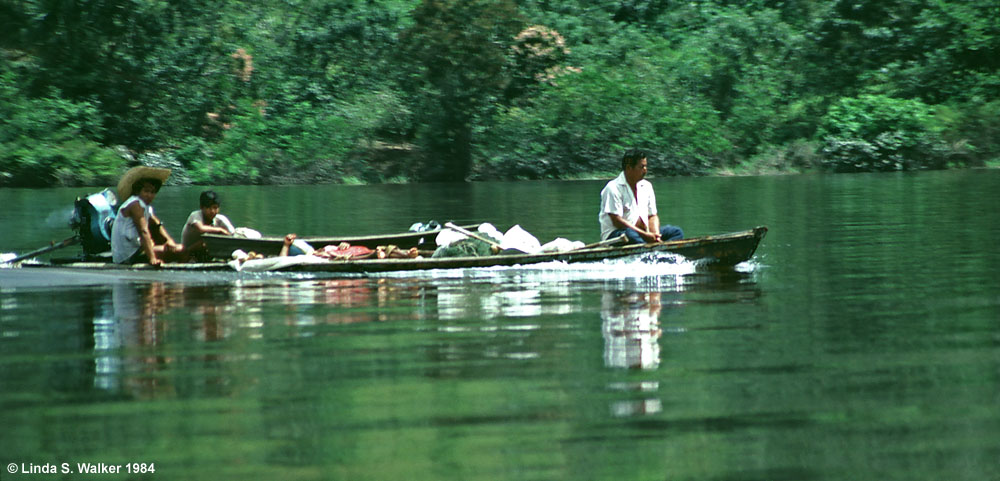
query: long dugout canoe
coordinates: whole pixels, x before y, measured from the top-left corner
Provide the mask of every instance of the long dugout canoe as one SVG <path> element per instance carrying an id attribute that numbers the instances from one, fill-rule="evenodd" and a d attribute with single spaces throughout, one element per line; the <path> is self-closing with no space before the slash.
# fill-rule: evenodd
<path id="1" fill-rule="evenodd" d="M 653 252 L 673 253 L 706 266 L 730 267 L 750 259 L 768 230 L 764 225 L 749 230 L 718 235 L 697 237 L 674 241 L 649 244 L 639 244 L 585 248 L 557 253 L 521 254 L 503 254 L 479 257 L 424 258 L 408 259 L 383 259 L 335 260 L 324 263 L 313 263 L 289 266 L 282 270 L 322 272 L 378 272 L 441 269 L 472 268 L 524 265 L 555 261 L 568 263 L 597 261 L 638 255 Z"/>

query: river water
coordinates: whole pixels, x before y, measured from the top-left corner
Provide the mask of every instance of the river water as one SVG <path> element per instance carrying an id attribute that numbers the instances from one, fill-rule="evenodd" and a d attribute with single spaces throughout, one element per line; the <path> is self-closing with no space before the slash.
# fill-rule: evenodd
<path id="1" fill-rule="evenodd" d="M 607 263 L 341 277 L 234 273 L 73 274 L 41 269 L 0 269 L 0 461 L 4 479 L 564 480 L 997 480 L 1000 455 L 1000 218 L 1000 170 L 969 170 L 907 174 L 654 179 L 662 218 L 694 236 L 766 225 L 771 229 L 754 258 L 729 272 L 704 272 L 680 259 L 666 257 Z M 601 181 L 443 185 L 224 187 L 222 209 L 234 222 L 272 234 L 326 235 L 401 231 L 417 220 L 490 221 L 502 229 L 518 223 L 545 242 L 557 236 L 594 242 Z M 0 190 L 0 252 L 25 252 L 70 235 L 64 221 L 73 198 L 94 189 Z M 154 203 L 174 237 L 197 202 L 198 187 L 165 187 Z M 120 466 L 121 474 L 82 475 L 80 463 Z M 135 475 L 145 462 L 156 472 Z"/>

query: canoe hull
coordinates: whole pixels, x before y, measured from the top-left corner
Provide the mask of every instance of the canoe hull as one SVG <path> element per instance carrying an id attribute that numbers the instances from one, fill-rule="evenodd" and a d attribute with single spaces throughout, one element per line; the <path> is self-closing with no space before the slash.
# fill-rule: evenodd
<path id="1" fill-rule="evenodd" d="M 504 266 L 527 265 L 546 262 L 591 262 L 657 252 L 679 254 L 706 267 L 728 268 L 750 259 L 753 255 L 768 229 L 762 226 L 750 230 L 712 236 L 706 236 L 661 243 L 618 246 L 600 246 L 559 253 L 536 254 L 500 255 L 479 257 L 337 260 L 322 263 L 292 264 L 279 270 L 304 272 L 367 273 Z M 232 270 L 228 263 L 215 262 L 198 264 L 166 264 L 159 269 L 147 264 L 121 265 L 102 263 L 83 263 L 61 264 L 61 267 L 89 269 L 174 270 L 191 271 Z"/>
<path id="2" fill-rule="evenodd" d="M 328 263 L 291 266 L 285 270 L 324 272 L 376 272 L 487 267 L 525 265 L 547 262 L 591 262 L 626 257 L 655 252 L 675 253 L 706 267 L 732 267 L 751 258 L 767 231 L 767 227 L 761 226 L 750 230 L 714 236 L 707 236 L 661 243 L 598 247 L 558 253 L 512 255 L 500 255 L 480 257 L 431 258 L 413 259 L 371 259 L 347 261 L 332 261 Z"/>

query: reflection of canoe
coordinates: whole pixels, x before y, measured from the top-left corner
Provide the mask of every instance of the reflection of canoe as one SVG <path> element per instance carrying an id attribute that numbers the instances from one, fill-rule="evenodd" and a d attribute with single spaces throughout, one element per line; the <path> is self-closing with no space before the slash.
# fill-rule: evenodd
<path id="1" fill-rule="evenodd" d="M 373 249 L 379 246 L 392 245 L 406 249 L 413 247 L 417 247 L 422 250 L 432 250 L 436 248 L 435 237 L 443 230 L 438 229 L 421 232 L 409 232 L 392 234 L 345 237 L 305 237 L 301 239 L 318 250 L 327 245 L 337 245 L 343 242 L 356 246 L 363 246 Z M 258 239 L 252 239 L 221 235 L 209 234 L 204 234 L 203 238 L 208 248 L 210 256 L 218 258 L 229 259 L 233 251 L 238 249 L 248 252 L 252 251 L 268 256 L 278 255 L 283 244 L 283 237 L 265 237 Z M 468 229 L 473 230 L 478 228 L 479 224 L 463 226 Z"/>
<path id="2" fill-rule="evenodd" d="M 380 272 L 524 265 L 556 261 L 571 263 L 576 262 L 590 262 L 638 255 L 653 252 L 674 253 L 705 265 L 722 267 L 733 266 L 751 258 L 767 231 L 766 227 L 761 226 L 750 230 L 719 235 L 698 237 L 676 241 L 649 244 L 589 247 L 560 253 L 500 255 L 480 257 L 427 258 L 407 259 L 371 259 L 322 261 L 310 255 L 311 262 L 294 263 L 294 257 L 284 258 L 277 270 L 318 272 Z M 166 264 L 161 269 L 194 271 L 203 270 L 231 270 L 228 264 L 217 262 L 197 264 Z M 157 268 L 147 265 L 124 266 L 102 263 L 72 263 L 61 265 L 67 267 L 102 269 L 130 269 L 153 270 Z"/>

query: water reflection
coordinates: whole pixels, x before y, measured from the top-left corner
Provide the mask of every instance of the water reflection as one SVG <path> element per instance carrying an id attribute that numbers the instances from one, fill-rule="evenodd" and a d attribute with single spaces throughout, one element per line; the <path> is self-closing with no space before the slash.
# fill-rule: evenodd
<path id="1" fill-rule="evenodd" d="M 232 373 L 233 366 L 284 356 L 287 351 L 274 352 L 266 341 L 319 338 L 340 338 L 346 333 L 360 334 L 389 332 L 370 324 L 393 323 L 392 332 L 435 332 L 450 335 L 429 340 L 433 360 L 510 359 L 528 361 L 547 357 L 551 349 L 565 342 L 567 329 L 594 330 L 594 323 L 575 322 L 573 314 L 594 311 L 594 302 L 599 298 L 600 334 L 604 338 L 603 363 L 608 368 L 644 372 L 660 367 L 662 335 L 687 331 L 682 314 L 685 304 L 751 301 L 760 295 L 749 273 L 676 274 L 597 280 L 578 280 L 520 272 L 473 279 L 404 277 L 390 278 L 274 279 L 207 285 L 156 282 L 140 283 L 119 282 L 103 292 L 107 299 L 95 302 L 91 320 L 93 337 L 93 387 L 142 399 L 175 396 L 180 393 L 225 394 L 258 382 L 253 372 Z M 659 386 L 646 378 L 631 386 L 615 385 L 614 389 L 649 394 Z M 656 412 L 657 401 L 646 396 L 634 408 L 615 407 L 616 412 Z M 661 316 L 668 311 L 672 317 L 671 328 L 661 328 Z"/>
<path id="2" fill-rule="evenodd" d="M 340 279 L 320 281 L 316 285 L 321 287 L 322 293 L 318 300 L 325 305 L 358 310 L 354 311 L 329 313 L 323 321 L 329 324 L 340 324 L 377 321 L 382 322 L 401 320 L 422 320 L 428 317 L 428 307 L 426 302 L 432 288 L 428 284 L 417 279 L 378 279 Z"/>
<path id="3" fill-rule="evenodd" d="M 571 313 L 578 309 L 571 300 L 575 297 L 570 285 L 563 282 L 542 282 L 527 280 L 512 282 L 508 280 L 492 280 L 471 285 L 464 283 L 439 283 L 436 287 L 436 304 L 439 318 L 443 320 L 457 320 L 471 318 L 493 320 L 504 318 L 530 318 L 545 315 L 561 315 Z"/>
<path id="4" fill-rule="evenodd" d="M 660 302 L 661 292 L 627 293 L 606 291 L 602 295 L 601 312 L 603 337 L 605 342 L 604 361 L 608 367 L 637 369 L 655 369 L 660 364 L 660 350 L 658 342 L 661 332 L 659 318 L 662 307 Z"/>
<path id="5" fill-rule="evenodd" d="M 640 370 L 654 370 L 660 365 L 660 347 L 659 342 L 662 332 L 659 319 L 662 309 L 661 292 L 632 292 L 616 290 L 604 290 L 601 299 L 601 329 L 604 340 L 604 363 L 607 367 Z M 662 412 L 662 402 L 655 394 L 659 388 L 659 382 L 649 380 L 611 383 L 610 389 L 627 393 L 630 399 L 611 402 L 610 411 L 615 417 L 641 416 Z"/>
<path id="6" fill-rule="evenodd" d="M 723 271 L 696 272 L 667 276 L 652 276 L 623 279 L 605 283 L 601 297 L 601 329 L 604 340 L 603 362 L 607 368 L 637 371 L 639 376 L 650 377 L 661 365 L 661 339 L 665 331 L 661 324 L 661 316 L 666 312 L 672 316 L 674 325 L 666 330 L 668 334 L 684 334 L 690 329 L 718 329 L 718 326 L 686 327 L 682 310 L 684 306 L 694 304 L 731 303 L 753 301 L 760 297 L 760 291 L 756 284 L 753 271 Z M 613 401 L 609 411 L 616 417 L 642 416 L 660 413 L 664 407 L 657 393 L 660 387 L 660 380 L 648 379 L 614 382 L 609 385 L 609 390 L 626 393 L 628 399 Z"/>
<path id="7" fill-rule="evenodd" d="M 192 289 L 160 282 L 136 285 L 117 281 L 106 295 L 110 297 L 110 303 L 98 301 L 93 321 L 94 387 L 112 393 L 129 393 L 133 398 L 144 399 L 176 396 L 178 387 L 167 373 L 172 365 L 182 363 L 189 367 L 192 362 L 200 362 L 202 368 L 213 368 L 220 360 L 220 355 L 211 351 L 195 356 L 172 353 L 162 348 L 171 339 L 185 333 L 186 340 L 196 342 L 211 342 L 224 338 L 226 329 L 220 321 L 220 314 L 229 300 L 227 290 Z M 185 388 L 212 389 L 225 383 L 217 375 L 201 379 L 201 386 L 185 386 Z M 186 316 L 166 316 L 168 312 L 182 310 Z M 180 325 L 172 326 L 170 321 L 178 321 Z"/>
<path id="8" fill-rule="evenodd" d="M 336 326 L 377 322 L 424 319 L 430 310 L 424 304 L 429 284 L 410 280 L 351 278 L 295 281 L 241 281 L 230 284 L 203 285 L 157 282 L 140 283 L 116 282 L 109 288 L 90 291 L 92 300 L 83 320 L 84 346 L 93 350 L 92 385 L 100 391 L 116 395 L 124 394 L 136 399 L 174 397 L 180 394 L 226 394 L 256 382 L 254 373 L 231 373 L 233 365 L 275 356 L 261 340 L 305 338 L 336 334 Z"/>

